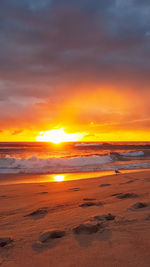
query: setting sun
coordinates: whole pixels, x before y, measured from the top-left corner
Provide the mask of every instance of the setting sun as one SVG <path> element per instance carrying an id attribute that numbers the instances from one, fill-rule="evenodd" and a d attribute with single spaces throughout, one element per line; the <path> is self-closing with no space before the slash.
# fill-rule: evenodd
<path id="1" fill-rule="evenodd" d="M 54 181 L 59 182 L 61 182 L 65 180 L 65 175 L 54 175 L 53 177 Z"/>
<path id="2" fill-rule="evenodd" d="M 83 133 L 70 133 L 70 134 L 65 132 L 63 128 L 59 128 L 61 129 L 55 129 L 43 132 L 42 133 L 41 131 L 39 136 L 37 136 L 36 140 L 38 141 L 47 142 L 51 142 L 57 144 L 61 143 L 62 142 L 69 142 L 80 141 L 85 134 Z"/>

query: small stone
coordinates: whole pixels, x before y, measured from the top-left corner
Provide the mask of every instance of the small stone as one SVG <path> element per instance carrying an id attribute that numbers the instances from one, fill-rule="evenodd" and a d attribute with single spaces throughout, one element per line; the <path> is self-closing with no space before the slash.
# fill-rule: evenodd
<path id="1" fill-rule="evenodd" d="M 39 241 L 43 243 L 47 242 L 52 239 L 54 239 L 61 238 L 65 236 L 66 232 L 61 230 L 50 230 L 43 232 L 39 237 Z"/>

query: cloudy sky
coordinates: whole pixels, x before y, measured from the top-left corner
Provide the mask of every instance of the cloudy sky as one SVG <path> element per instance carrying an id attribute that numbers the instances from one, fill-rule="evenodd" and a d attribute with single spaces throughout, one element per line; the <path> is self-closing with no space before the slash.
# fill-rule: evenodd
<path id="1" fill-rule="evenodd" d="M 150 135 L 150 0 L 144 0 L 64 0 L 0 0 L 0 140 L 33 140 L 39 131 L 44 131 L 59 127 L 65 127 L 68 132 L 87 132 L 87 140 L 148 140 Z"/>

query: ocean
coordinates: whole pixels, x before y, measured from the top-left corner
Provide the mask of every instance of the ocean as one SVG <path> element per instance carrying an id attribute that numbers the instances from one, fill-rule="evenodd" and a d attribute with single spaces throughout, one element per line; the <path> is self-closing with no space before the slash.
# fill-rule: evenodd
<path id="1" fill-rule="evenodd" d="M 120 142 L 102 143 L 98 142 L 74 143 L 66 143 L 58 144 L 34 142 L 35 143 L 27 142 L 16 143 L 6 142 L 0 142 L 0 174 L 49 174 L 66 173 L 89 172 L 114 171 L 116 169 L 122 170 L 141 169 L 146 169 L 150 168 L 150 142 Z"/>

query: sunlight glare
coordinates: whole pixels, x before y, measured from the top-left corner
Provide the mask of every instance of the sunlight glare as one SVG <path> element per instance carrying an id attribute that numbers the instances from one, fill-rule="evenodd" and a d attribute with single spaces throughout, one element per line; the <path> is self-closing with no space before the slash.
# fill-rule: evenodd
<path id="1" fill-rule="evenodd" d="M 65 180 L 65 175 L 54 175 L 53 177 L 54 181 L 59 182 L 61 182 Z"/>
<path id="2" fill-rule="evenodd" d="M 63 128 L 59 128 L 61 129 L 55 129 L 43 132 L 42 133 L 41 131 L 39 136 L 37 136 L 36 140 L 38 141 L 47 142 L 51 142 L 57 144 L 61 143 L 62 142 L 69 142 L 80 141 L 85 134 L 86 133 L 70 133 L 70 134 L 65 132 Z"/>

